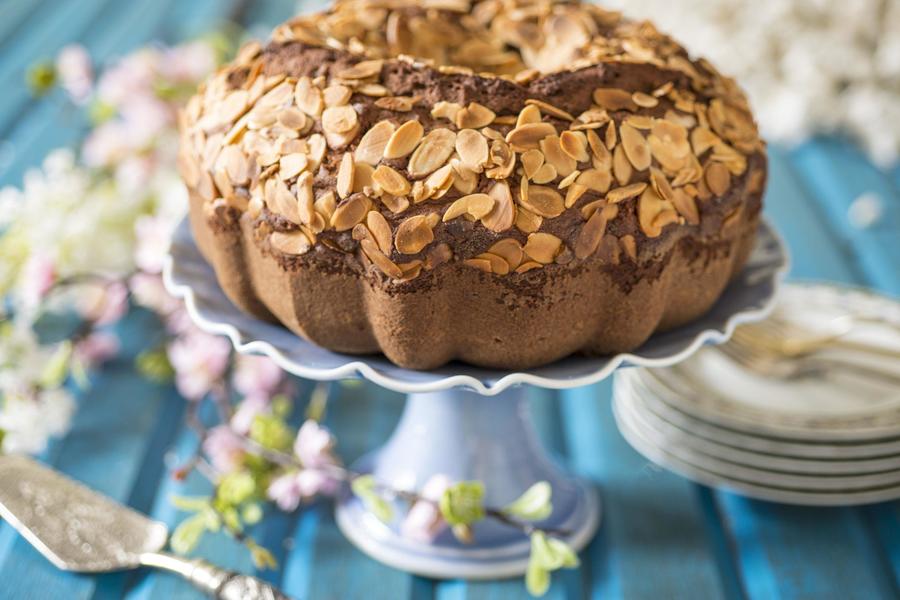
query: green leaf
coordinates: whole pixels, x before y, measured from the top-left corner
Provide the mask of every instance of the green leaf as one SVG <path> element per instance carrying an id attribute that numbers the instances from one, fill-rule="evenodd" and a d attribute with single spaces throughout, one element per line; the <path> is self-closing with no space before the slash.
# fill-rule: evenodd
<path id="1" fill-rule="evenodd" d="M 171 495 L 170 500 L 171 504 L 178 509 L 185 512 L 198 512 L 206 509 L 210 507 L 210 497 L 190 497 L 175 495 Z"/>
<path id="2" fill-rule="evenodd" d="M 192 551 L 196 547 L 206 530 L 206 521 L 203 513 L 199 513 L 184 520 L 177 526 L 170 539 L 170 547 L 178 554 L 186 554 Z"/>
<path id="3" fill-rule="evenodd" d="M 351 485 L 352 492 L 363 502 L 367 509 L 375 515 L 381 521 L 388 523 L 393 520 L 393 510 L 389 502 L 380 495 L 377 490 L 377 484 L 373 476 L 369 475 L 365 475 L 354 478 Z"/>
<path id="4" fill-rule="evenodd" d="M 174 370 L 164 349 L 156 349 L 142 352 L 135 358 L 135 366 L 139 374 L 148 380 L 159 383 L 165 383 L 171 381 L 174 376 Z"/>
<path id="5" fill-rule="evenodd" d="M 235 506 L 239 505 L 253 497 L 257 490 L 257 485 L 256 481 L 251 474 L 245 471 L 239 471 L 224 475 L 219 481 L 217 488 L 216 499 L 226 506 Z"/>
<path id="6" fill-rule="evenodd" d="M 575 568 L 581 563 L 574 551 L 564 541 L 547 537 L 543 531 L 538 530 L 531 534 L 531 560 L 535 561 L 539 566 L 550 571 L 562 568 Z"/>
<path id="7" fill-rule="evenodd" d="M 285 422 L 281 417 L 273 414 L 260 414 L 255 417 L 251 425 L 249 436 L 251 439 L 268 449 L 279 451 L 286 451 L 290 449 L 294 441 L 295 433 Z"/>
<path id="8" fill-rule="evenodd" d="M 445 490 L 440 500 L 439 507 L 442 515 L 449 525 L 453 526 L 462 524 L 469 525 L 484 518 L 485 512 L 483 504 L 484 486 L 480 481 L 467 481 L 454 484 Z"/>
<path id="9" fill-rule="evenodd" d="M 503 510 L 506 514 L 530 521 L 539 521 L 548 518 L 552 512 L 552 505 L 551 501 L 552 493 L 552 487 L 547 481 L 540 481 L 532 486 L 517 499 L 505 507 Z"/>
<path id="10" fill-rule="evenodd" d="M 537 564 L 532 557 L 529 561 L 525 576 L 526 590 L 533 596 L 539 597 L 544 595 L 549 588 L 550 582 L 550 572 Z"/>
<path id="11" fill-rule="evenodd" d="M 26 76 L 26 82 L 33 95 L 38 96 L 42 96 L 46 94 L 55 86 L 57 79 L 57 73 L 54 65 L 49 62 L 43 62 L 32 65 L 28 70 Z"/>
<path id="12" fill-rule="evenodd" d="M 40 375 L 38 383 L 44 388 L 53 389 L 60 387 L 68 375 L 69 371 L 69 363 L 72 356 L 72 346 L 71 342 L 67 341 L 58 345 L 57 349 L 45 365 Z"/>

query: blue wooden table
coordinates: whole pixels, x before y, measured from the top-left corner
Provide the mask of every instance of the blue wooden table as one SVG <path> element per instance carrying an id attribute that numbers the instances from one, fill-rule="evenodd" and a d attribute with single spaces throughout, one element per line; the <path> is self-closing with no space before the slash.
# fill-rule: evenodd
<path id="1" fill-rule="evenodd" d="M 618 435 L 609 409 L 610 384 L 559 393 L 534 391 L 533 405 L 542 435 L 575 469 L 598 484 L 605 507 L 601 531 L 583 555 L 581 569 L 558 574 L 548 598 L 636 598 L 871 599 L 900 597 L 900 501 L 861 508 L 802 508 L 759 502 L 698 486 L 647 463 Z M 263 30 L 288 16 L 296 5 L 292 0 L 271 0 L 245 3 L 227 0 L 1 0 L 0 13 L 0 184 L 19 183 L 26 167 L 36 165 L 51 148 L 77 143 L 85 124 L 56 94 L 35 102 L 21 82 L 28 65 L 52 57 L 64 44 L 79 40 L 102 62 L 152 40 L 173 41 L 203 32 L 228 15 Z M 771 177 L 765 210 L 788 240 L 794 258 L 792 278 L 830 280 L 864 285 L 900 295 L 900 170 L 878 171 L 850 144 L 826 138 L 793 149 L 771 148 Z M 98 373 L 68 436 L 52 445 L 44 459 L 62 471 L 171 525 L 181 517 L 168 501 L 172 494 L 205 493 L 209 487 L 198 478 L 175 484 L 166 469 L 193 450 L 196 440 L 182 423 L 183 403 L 170 387 L 149 385 L 133 372 L 131 358 L 149 325 L 146 318 L 135 314 L 123 324 L 126 355 Z M 380 565 L 357 552 L 337 531 L 329 505 L 321 502 L 294 514 L 267 519 L 256 536 L 277 553 L 279 570 L 260 573 L 298 599 L 458 599 L 526 597 L 520 580 L 476 583 L 425 580 Z M 0 525 L 0 599 L 96 599 L 163 600 L 197 597 L 187 586 L 167 576 L 133 573 L 88 578 L 57 572 L 6 525 Z M 342 455 L 351 459 L 384 440 L 400 412 L 402 397 L 370 386 L 334 386 L 328 424 L 337 432 Z M 248 572 L 253 570 L 246 552 L 227 538 L 207 538 L 197 553 L 223 565 Z M 869 230 L 854 229 L 846 218 L 849 204 L 863 192 L 878 194 L 886 214 Z"/>

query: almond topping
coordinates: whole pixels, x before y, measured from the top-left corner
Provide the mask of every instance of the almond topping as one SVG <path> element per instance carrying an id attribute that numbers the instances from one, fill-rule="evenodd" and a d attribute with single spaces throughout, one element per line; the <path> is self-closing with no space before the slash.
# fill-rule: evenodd
<path id="1" fill-rule="evenodd" d="M 615 148 L 618 140 L 617 137 L 616 126 L 615 121 L 610 121 L 605 133 L 605 139 L 604 139 L 607 149 L 611 151 Z"/>
<path id="2" fill-rule="evenodd" d="M 667 225 L 678 221 L 678 215 L 670 203 L 660 198 L 653 188 L 648 186 L 643 192 L 638 202 L 638 219 L 640 227 L 644 234 L 651 238 L 658 237 L 661 233 L 663 228 Z"/>
<path id="3" fill-rule="evenodd" d="M 521 264 L 524 258 L 524 253 L 521 244 L 516 240 L 512 238 L 505 238 L 493 244 L 489 249 L 489 253 L 501 257 L 507 264 L 509 270 L 514 270 Z"/>
<path id="4" fill-rule="evenodd" d="M 561 149 L 569 156 L 578 162 L 586 162 L 590 158 L 587 151 L 587 139 L 584 133 L 576 131 L 564 131 L 559 135 Z"/>
<path id="5" fill-rule="evenodd" d="M 628 184 L 631 178 L 633 171 L 632 167 L 625 154 L 624 148 L 620 145 L 615 148 L 613 153 L 612 166 L 613 173 L 618 183 L 623 186 Z"/>
<path id="6" fill-rule="evenodd" d="M 459 129 L 476 129 L 490 125 L 494 121 L 496 114 L 485 106 L 475 102 L 471 102 L 467 107 L 463 108 L 456 112 L 454 122 Z"/>
<path id="7" fill-rule="evenodd" d="M 562 241 L 557 237 L 551 234 L 545 233 L 531 233 L 528 238 L 523 250 L 526 256 L 541 264 L 550 264 L 554 261 L 562 246 Z"/>
<path id="8" fill-rule="evenodd" d="M 556 129 L 550 123 L 540 122 L 538 123 L 527 123 L 515 128 L 508 133 L 506 137 L 506 142 L 513 146 L 515 150 L 520 151 L 537 148 L 541 140 L 548 136 L 556 136 Z"/>
<path id="9" fill-rule="evenodd" d="M 599 193 L 606 193 L 610 187 L 612 178 L 609 172 L 596 169 L 587 169 L 580 174 L 577 179 L 577 183 L 583 185 L 592 190 Z"/>
<path id="10" fill-rule="evenodd" d="M 295 87 L 294 93 L 296 105 L 305 113 L 313 117 L 318 117 L 322 112 L 324 108 L 324 102 L 321 90 L 313 84 L 309 77 L 301 77 L 298 81 Z"/>
<path id="11" fill-rule="evenodd" d="M 630 93 L 622 89 L 610 88 L 596 88 L 593 93 L 593 98 L 594 102 L 604 109 L 611 110 L 623 110 L 634 111 L 638 108 Z"/>
<path id="12" fill-rule="evenodd" d="M 686 222 L 692 225 L 696 225 L 700 223 L 700 218 L 695 199 L 686 193 L 685 189 L 679 188 L 673 191 L 672 203 L 680 215 L 685 218 Z"/>
<path id="13" fill-rule="evenodd" d="M 619 129 L 622 140 L 622 145 L 629 161 L 636 170 L 641 171 L 645 170 L 651 165 L 651 154 L 649 144 L 642 134 L 636 129 L 624 122 Z"/>
<path id="14" fill-rule="evenodd" d="M 545 162 L 534 174 L 532 178 L 533 181 L 538 184 L 543 184 L 552 182 L 558 175 L 557 171 L 553 165 Z"/>
<path id="15" fill-rule="evenodd" d="M 534 174 L 541 168 L 544 163 L 544 155 L 540 150 L 532 149 L 523 153 L 520 158 L 524 171 L 526 177 L 530 179 L 533 178 Z"/>
<path id="16" fill-rule="evenodd" d="M 711 162 L 706 166 L 705 173 L 705 180 L 711 192 L 716 196 L 723 196 L 728 190 L 731 184 L 731 174 L 724 164 L 717 162 Z"/>
<path id="17" fill-rule="evenodd" d="M 342 202 L 336 208 L 330 220 L 331 226 L 338 232 L 350 230 L 357 224 L 363 221 L 371 208 L 371 201 L 365 196 L 361 194 L 355 194 Z"/>
<path id="18" fill-rule="evenodd" d="M 498 232 L 504 231 L 512 227 L 516 219 L 516 209 L 508 183 L 504 181 L 499 181 L 489 190 L 488 194 L 494 202 L 491 212 L 482 218 L 482 224 L 491 231 Z"/>
<path id="19" fill-rule="evenodd" d="M 296 224 L 302 223 L 300 216 L 297 203 L 297 199 L 290 191 L 286 184 L 281 179 L 269 179 L 265 185 L 265 204 L 269 211 L 282 217 Z"/>
<path id="20" fill-rule="evenodd" d="M 652 108 L 658 105 L 659 101 L 657 97 L 641 92 L 636 92 L 632 94 L 632 100 L 637 106 L 647 108 Z"/>
<path id="21" fill-rule="evenodd" d="M 640 194 L 648 187 L 646 182 L 639 182 L 625 186 L 613 189 L 608 192 L 606 196 L 607 201 L 611 204 L 615 204 L 634 197 Z"/>
<path id="22" fill-rule="evenodd" d="M 325 131 L 330 133 L 341 134 L 352 131 L 358 125 L 358 119 L 357 114 L 353 107 L 348 105 L 336 106 L 326 108 L 322 115 L 322 126 Z"/>
<path id="23" fill-rule="evenodd" d="M 383 63 L 383 60 L 365 60 L 340 71 L 337 76 L 343 79 L 353 80 L 357 79 L 366 79 L 380 75 Z"/>
<path id="24" fill-rule="evenodd" d="M 249 104 L 249 93 L 244 90 L 236 90 L 227 95 L 219 106 L 217 115 L 221 123 L 232 123 L 242 116 L 247 111 Z"/>
<path id="25" fill-rule="evenodd" d="M 412 120 L 404 123 L 395 130 L 388 141 L 384 151 L 384 158 L 391 159 L 401 158 L 413 152 L 423 138 L 424 130 L 421 124 L 417 120 Z"/>
<path id="26" fill-rule="evenodd" d="M 389 194 L 382 194 L 379 199 L 383 205 L 387 207 L 392 213 L 397 214 L 404 212 L 409 207 L 410 203 L 408 199 L 404 197 L 396 197 Z"/>
<path id="27" fill-rule="evenodd" d="M 410 193 L 411 188 L 411 184 L 396 170 L 386 165 L 379 165 L 375 170 L 373 174 L 373 182 L 384 191 L 393 196 L 404 196 Z"/>
<path id="28" fill-rule="evenodd" d="M 610 205 L 595 211 L 582 228 L 576 241 L 575 248 L 575 256 L 579 259 L 584 259 L 592 255 L 597 249 L 605 232 L 607 224 L 609 219 L 614 218 L 618 211 L 616 205 Z"/>
<path id="29" fill-rule="evenodd" d="M 517 117 L 515 125 L 519 127 L 526 124 L 533 123 L 537 123 L 541 122 L 542 118 L 540 109 L 536 106 L 532 104 L 528 104 L 522 109 Z"/>
<path id="30" fill-rule="evenodd" d="M 306 234 L 302 231 L 294 231 L 290 232 L 273 232 L 269 239 L 271 246 L 282 253 L 294 255 L 301 255 L 305 253 L 310 249 L 312 244 Z"/>
<path id="31" fill-rule="evenodd" d="M 400 253 L 407 254 L 416 254 L 432 242 L 434 238 L 432 228 L 429 224 L 426 215 L 416 215 L 405 220 L 399 225 L 396 231 L 394 242 L 396 248 Z"/>
<path id="32" fill-rule="evenodd" d="M 296 183 L 297 189 L 297 203 L 299 215 L 302 223 L 307 225 L 313 222 L 315 214 L 314 204 L 313 177 L 311 173 L 307 171 L 301 173 Z"/>
<path id="33" fill-rule="evenodd" d="M 547 163 L 553 166 L 559 176 L 565 177 L 572 173 L 577 167 L 576 161 L 562 150 L 559 136 L 554 133 L 543 138 L 539 143 L 540 149 L 544 155 Z"/>
<path id="34" fill-rule="evenodd" d="M 360 243 L 361 248 L 365 254 L 379 270 L 388 276 L 397 279 L 403 277 L 403 271 L 394 263 L 381 251 L 376 243 L 369 239 L 363 239 Z"/>
<path id="35" fill-rule="evenodd" d="M 485 258 L 479 258 L 469 259 L 463 260 L 463 263 L 468 266 L 478 269 L 487 273 L 493 273 L 491 262 Z"/>
<path id="36" fill-rule="evenodd" d="M 387 144 L 395 130 L 395 126 L 389 120 L 382 120 L 377 123 L 368 130 L 362 137 L 355 151 L 355 160 L 359 163 L 365 163 L 374 166 L 378 164 L 384 154 Z"/>
<path id="37" fill-rule="evenodd" d="M 323 89 L 323 97 L 326 107 L 346 105 L 349 101 L 352 95 L 352 91 L 347 87 L 343 85 L 332 85 Z"/>
<path id="38" fill-rule="evenodd" d="M 495 201 L 490 195 L 482 193 L 474 193 L 455 200 L 446 210 L 442 218 L 443 222 L 447 222 L 455 218 L 467 214 L 476 220 L 480 219 L 486 216 L 490 213 L 494 206 Z"/>
<path id="39" fill-rule="evenodd" d="M 428 175 L 445 164 L 455 149 L 456 134 L 448 129 L 440 128 L 431 131 L 425 136 L 410 158 L 407 169 L 411 177 L 419 178 Z"/>
<path id="40" fill-rule="evenodd" d="M 348 196 L 352 191 L 355 172 L 355 167 L 352 154 L 348 152 L 343 155 L 339 168 L 336 180 L 336 190 L 339 197 L 344 198 Z"/>
<path id="41" fill-rule="evenodd" d="M 375 101 L 375 105 L 381 108 L 398 112 L 410 112 L 416 104 L 422 99 L 418 96 L 409 97 L 405 96 L 390 96 L 381 98 Z"/>
<path id="42" fill-rule="evenodd" d="M 447 119 L 455 123 L 456 115 L 462 108 L 460 104 L 443 101 L 438 101 L 432 109 L 430 113 L 432 117 L 436 119 L 441 118 Z"/>
<path id="43" fill-rule="evenodd" d="M 576 119 L 571 114 L 548 103 L 535 99 L 527 99 L 524 103 L 528 106 L 534 106 L 539 108 L 543 112 L 563 120 L 573 121 Z"/>
<path id="44" fill-rule="evenodd" d="M 456 150 L 463 165 L 473 172 L 478 173 L 482 171 L 485 163 L 489 160 L 489 148 L 487 140 L 482 134 L 473 129 L 464 129 L 458 132 L 455 145 Z"/>
<path id="45" fill-rule="evenodd" d="M 522 194 L 520 198 L 520 204 L 530 211 L 540 216 L 550 218 L 554 218 L 560 215 L 564 210 L 564 202 L 562 196 L 555 190 L 549 187 L 534 185 L 522 190 Z"/>
<path id="46" fill-rule="evenodd" d="M 541 226 L 543 219 L 539 216 L 526 209 L 520 207 L 515 213 L 515 224 L 518 229 L 525 233 L 531 233 L 537 231 Z"/>

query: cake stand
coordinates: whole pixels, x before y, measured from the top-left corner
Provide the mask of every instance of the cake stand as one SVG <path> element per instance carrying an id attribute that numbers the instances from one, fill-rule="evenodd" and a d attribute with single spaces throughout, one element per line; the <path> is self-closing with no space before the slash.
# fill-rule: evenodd
<path id="1" fill-rule="evenodd" d="M 553 486 L 553 513 L 540 527 L 564 530 L 569 544 L 580 551 L 592 537 L 599 522 L 600 508 L 595 488 L 563 470 L 543 448 L 530 421 L 525 395 L 526 385 L 556 389 L 571 388 L 597 383 L 622 366 L 666 367 L 686 358 L 704 344 L 725 342 L 737 325 L 764 318 L 772 308 L 774 295 L 789 265 L 784 244 L 771 225 L 761 223 L 757 245 L 745 269 L 731 284 L 709 313 L 694 323 L 654 336 L 637 351 L 608 357 L 571 357 L 546 366 L 516 373 L 453 363 L 427 372 L 399 368 L 380 355 L 360 357 L 335 353 L 306 342 L 281 326 L 256 319 L 238 310 L 224 295 L 211 268 L 198 251 L 185 220 L 175 233 L 163 277 L 170 293 L 184 299 L 190 317 L 203 331 L 228 336 L 238 352 L 267 355 L 289 373 L 311 380 L 363 378 L 389 389 L 409 395 L 401 420 L 386 445 L 362 458 L 355 467 L 399 489 L 418 490 L 435 474 L 444 474 L 454 481 L 479 480 L 486 485 L 485 505 L 499 507 L 509 503 L 534 483 L 545 479 Z M 510 576 L 525 573 L 530 544 L 520 531 L 487 519 L 474 525 L 474 543 L 463 545 L 447 531 L 428 544 L 401 536 L 398 521 L 387 525 L 368 512 L 357 499 L 348 494 L 338 505 L 336 519 L 343 533 L 359 548 L 381 562 L 406 571 L 430 577 L 479 579 Z M 400 505 L 394 514 L 403 515 Z"/>

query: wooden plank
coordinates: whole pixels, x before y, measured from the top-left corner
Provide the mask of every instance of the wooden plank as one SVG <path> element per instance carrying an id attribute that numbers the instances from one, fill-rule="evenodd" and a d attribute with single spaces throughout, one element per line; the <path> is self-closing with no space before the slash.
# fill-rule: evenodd
<path id="1" fill-rule="evenodd" d="M 817 140 L 801 145 L 790 154 L 791 160 L 802 177 L 803 183 L 825 215 L 835 240 L 846 248 L 864 279 L 891 294 L 900 295 L 900 244 L 897 239 L 900 234 L 900 197 L 889 177 L 871 164 L 857 148 L 838 139 L 831 138 Z M 856 228 L 849 222 L 848 211 L 855 200 L 866 192 L 880 198 L 883 214 L 879 221 L 867 229 Z"/>
<path id="2" fill-rule="evenodd" d="M 36 18 L 46 9 L 47 0 L 39 0 L 35 1 L 23 0 L 16 1 L 8 1 L 0 5 L 0 52 L 2 52 L 4 46 L 13 36 L 15 32 L 25 30 L 30 26 L 29 20 Z"/>
<path id="3" fill-rule="evenodd" d="M 580 473 L 598 482 L 601 491 L 602 511 L 600 531 L 583 557 L 585 573 L 590 583 L 590 597 L 606 600 L 620 598 L 713 598 L 725 596 L 725 589 L 716 567 L 717 561 L 693 484 L 647 462 L 628 446 L 617 431 L 610 409 L 611 387 L 609 381 L 596 385 L 562 392 L 562 414 L 573 464 Z"/>

